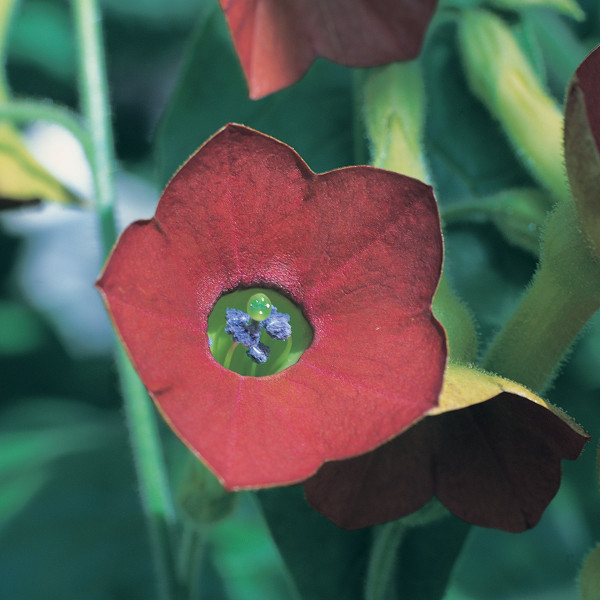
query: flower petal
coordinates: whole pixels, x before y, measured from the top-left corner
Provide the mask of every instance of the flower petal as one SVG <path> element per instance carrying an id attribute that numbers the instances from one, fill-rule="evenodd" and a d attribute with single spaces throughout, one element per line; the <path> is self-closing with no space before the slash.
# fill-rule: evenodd
<path id="1" fill-rule="evenodd" d="M 598 190 L 600 190 L 600 47 L 597 47 L 579 66 L 570 82 L 565 105 L 565 122 L 564 131 L 565 161 L 570 185 L 574 199 L 580 225 L 595 253 L 596 258 L 600 260 L 600 203 L 598 203 Z"/>
<path id="2" fill-rule="evenodd" d="M 517 532 L 534 526 L 559 487 L 561 473 L 560 462 L 562 458 L 575 459 L 590 437 L 559 410 L 548 405 L 523 387 L 504 379 L 464 367 L 450 365 L 447 371 L 439 406 L 430 411 L 429 415 L 390 442 L 365 455 L 342 461 L 325 464 L 314 477 L 305 482 L 304 487 L 309 503 L 340 526 L 353 529 L 397 519 L 417 510 L 435 496 L 452 512 L 466 521 L 482 526 Z"/>
<path id="3" fill-rule="evenodd" d="M 289 0 L 283 3 L 269 0 L 220 0 L 250 89 L 250 97 L 256 99 L 291 85 L 301 78 L 318 55 L 344 65 L 358 67 L 374 66 L 414 58 L 419 53 L 425 32 L 437 5 L 437 0 L 328 0 Z"/>
<path id="4" fill-rule="evenodd" d="M 297 482 L 313 474 L 324 461 L 352 456 L 372 449 L 402 431 L 437 403 L 446 359 L 445 334 L 431 313 L 431 301 L 441 271 L 442 243 L 436 204 L 430 187 L 410 178 L 368 167 L 355 167 L 314 175 L 291 148 L 271 138 L 241 126 L 229 125 L 205 144 L 177 173 L 164 192 L 153 220 L 133 223 L 120 238 L 98 283 L 115 324 L 137 370 L 162 413 L 183 441 L 213 469 L 230 490 Z M 209 351 L 206 333 L 208 316 L 219 296 L 238 287 L 276 288 L 298 303 L 315 332 L 313 342 L 296 364 L 270 377 L 243 377 L 218 365 Z"/>

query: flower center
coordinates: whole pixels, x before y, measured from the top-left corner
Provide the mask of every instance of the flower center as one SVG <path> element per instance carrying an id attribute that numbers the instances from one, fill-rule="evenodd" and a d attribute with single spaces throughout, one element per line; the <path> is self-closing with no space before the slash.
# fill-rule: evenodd
<path id="1" fill-rule="evenodd" d="M 264 376 L 274 374 L 294 364 L 305 350 L 309 347 L 313 337 L 312 329 L 297 306 L 285 296 L 272 289 L 266 290 L 252 288 L 238 290 L 222 296 L 217 302 L 208 319 L 208 341 L 213 358 L 226 368 L 245 376 Z"/>

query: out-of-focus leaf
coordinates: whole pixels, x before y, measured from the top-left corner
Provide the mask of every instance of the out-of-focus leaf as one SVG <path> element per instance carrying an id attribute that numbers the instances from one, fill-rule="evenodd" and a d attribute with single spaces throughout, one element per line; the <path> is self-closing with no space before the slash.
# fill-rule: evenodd
<path id="1" fill-rule="evenodd" d="M 587 556 L 580 575 L 580 585 L 582 600 L 600 600 L 600 545 L 597 545 L 595 549 Z"/>
<path id="2" fill-rule="evenodd" d="M 488 4 L 496 7 L 502 9 L 523 10 L 532 7 L 543 7 L 551 9 L 577 20 L 584 20 L 585 14 L 575 0 L 486 0 Z"/>
<path id="3" fill-rule="evenodd" d="M 25 401 L 26 411 L 21 411 L 17 408 L 3 411 L 0 432 L 0 488 L 2 492 L 0 503 L 0 529 L 4 526 L 29 503 L 50 479 L 52 474 L 52 463 L 59 458 L 101 447 L 110 431 L 109 424 L 105 418 L 98 420 L 96 411 L 82 410 L 76 403 L 51 400 Z M 38 411 L 42 421 L 37 424 L 24 417 L 32 408 Z M 60 421 L 60 416 L 64 417 L 65 421 Z"/>
<path id="4" fill-rule="evenodd" d="M 53 77 L 65 81 L 71 80 L 75 77 L 76 69 L 76 55 L 73 31 L 70 20 L 68 3 L 59 3 L 46 0 L 32 0 L 22 3 L 15 17 L 10 46 L 8 48 L 10 60 L 15 60 L 22 64 L 34 65 Z"/>
<path id="5" fill-rule="evenodd" d="M 22 354 L 33 351 L 41 345 L 45 338 L 46 334 L 39 318 L 37 315 L 22 305 L 15 302 L 0 300 L 0 331 L 3 333 L 0 336 L 0 356 L 5 355 L 13 355 Z"/>
<path id="6" fill-rule="evenodd" d="M 447 586 L 452 574 L 456 560 L 468 534 L 472 527 L 465 522 L 451 515 L 450 517 L 435 521 L 426 525 L 410 529 L 400 548 L 397 567 L 395 571 L 395 588 L 398 598 L 414 600 L 440 600 L 445 597 Z"/>
<path id="7" fill-rule="evenodd" d="M 222 521 L 210 529 L 209 542 L 215 567 L 221 575 L 228 600 L 297 600 L 297 593 L 287 574 L 279 553 L 270 535 L 257 503 L 250 493 L 240 492 L 238 508 L 231 518 Z M 202 585 L 203 598 L 213 598 Z"/>
<path id="8" fill-rule="evenodd" d="M 478 201 L 467 203 L 456 203 L 446 209 L 443 213 L 444 222 L 449 225 L 463 221 L 472 222 L 491 222 L 502 232 L 508 242 L 529 252 L 535 256 L 539 255 L 539 237 L 549 209 L 548 197 L 539 190 L 533 188 L 506 189 L 488 198 L 483 198 Z"/>
<path id="9" fill-rule="evenodd" d="M 548 83 L 557 99 L 563 99 L 566 87 L 569 80 L 579 64 L 585 57 L 587 52 L 585 46 L 576 35 L 569 23 L 559 15 L 551 11 L 529 11 L 522 16 L 522 22 L 526 23 L 526 27 L 534 33 L 542 53 L 547 70 Z"/>
<path id="10" fill-rule="evenodd" d="M 8 124 L 0 122 L 0 208 L 4 208 L 44 200 L 49 200 L 61 203 L 76 203 L 80 200 L 40 165 L 29 152 L 17 131 Z"/>
<path id="11" fill-rule="evenodd" d="M 134 600 L 152 597 L 153 577 L 146 533 L 138 498 L 134 488 L 134 475 L 124 428 L 113 414 L 96 410 L 79 403 L 44 399 L 37 401 L 23 401 L 2 413 L 0 429 L 0 450 L 3 466 L 0 470 L 2 543 L 0 547 L 0 597 L 37 600 L 42 589 L 45 600 L 72 598 L 99 600 L 120 596 Z"/>
<path id="12" fill-rule="evenodd" d="M 346 600 L 364 600 L 364 583 L 372 533 L 368 529 L 351 532 L 339 528 L 307 505 L 299 486 L 261 490 L 258 496 L 273 536 L 300 593 L 302 600 L 322 600 L 328 598 L 338 598 Z"/>
<path id="13" fill-rule="evenodd" d="M 316 173 L 351 164 L 353 160 L 351 74 L 348 69 L 322 60 L 317 61 L 302 82 L 262 100 L 254 101 L 248 99 L 246 85 L 221 12 L 215 8 L 211 16 L 197 31 L 190 44 L 186 61 L 159 129 L 156 152 L 159 182 L 163 186 L 185 160 L 211 135 L 228 122 L 238 122 L 255 128 L 292 146 Z"/>
<path id="14" fill-rule="evenodd" d="M 168 3 L 163 0 L 128 0 L 124 2 L 121 0 L 101 0 L 101 4 L 108 15 L 114 15 L 119 18 L 132 18 L 149 21 L 154 21 L 163 25 L 170 22 L 193 19 L 206 12 L 211 4 L 210 0 L 170 0 Z"/>

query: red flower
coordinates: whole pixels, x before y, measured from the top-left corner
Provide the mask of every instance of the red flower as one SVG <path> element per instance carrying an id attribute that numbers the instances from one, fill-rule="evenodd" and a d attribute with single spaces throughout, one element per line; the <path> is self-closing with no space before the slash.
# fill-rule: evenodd
<path id="1" fill-rule="evenodd" d="M 134 223 L 122 234 L 98 283 L 110 314 L 140 376 L 165 418 L 190 449 L 211 467 L 229 490 L 297 482 L 311 475 L 325 461 L 361 454 L 397 435 L 437 403 L 446 359 L 445 333 L 431 314 L 431 301 L 441 270 L 442 241 L 436 204 L 431 188 L 414 179 L 369 167 L 352 167 L 315 175 L 292 149 L 269 137 L 239 125 L 228 125 L 196 152 L 167 185 L 153 219 Z M 209 351 L 206 321 L 217 300 L 227 291 L 254 286 L 277 289 L 301 307 L 314 332 L 313 342 L 295 365 L 268 377 L 244 377 L 219 365 Z"/>
<path id="2" fill-rule="evenodd" d="M 250 89 L 250 97 L 256 99 L 291 85 L 301 78 L 318 55 L 347 66 L 368 67 L 414 58 L 419 53 L 426 29 L 436 8 L 437 0 L 288 0 L 284 2 L 269 0 L 219 0 L 228 21 L 236 49 Z"/>
<path id="3" fill-rule="evenodd" d="M 590 437 L 561 411 L 549 405 L 519 384 L 469 368 L 451 365 L 447 370 L 439 405 L 424 418 L 396 438 L 365 455 L 326 464 L 304 486 L 309 503 L 343 528 L 354 529 L 394 520 L 415 512 L 435 496 L 454 514 L 473 524 L 517 533 L 534 526 L 559 488 L 561 476 L 561 458 L 576 459 Z"/>

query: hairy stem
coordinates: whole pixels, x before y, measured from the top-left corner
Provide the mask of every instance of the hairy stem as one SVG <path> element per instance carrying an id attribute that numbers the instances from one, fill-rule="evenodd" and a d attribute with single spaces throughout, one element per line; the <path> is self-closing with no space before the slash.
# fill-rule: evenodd
<path id="1" fill-rule="evenodd" d="M 174 599 L 176 595 L 172 541 L 175 516 L 155 414 L 148 397 L 123 348 L 118 344 L 116 356 L 137 472 L 140 492 L 149 530 L 158 582 L 160 598 L 167 600 Z M 116 228 L 114 214 L 114 167 L 115 163 L 108 97 L 100 14 L 96 0 L 74 0 L 73 5 L 80 60 L 80 91 L 83 110 L 90 133 L 89 149 L 94 180 L 96 209 L 99 217 L 104 256 L 108 255 L 116 239 Z"/>

